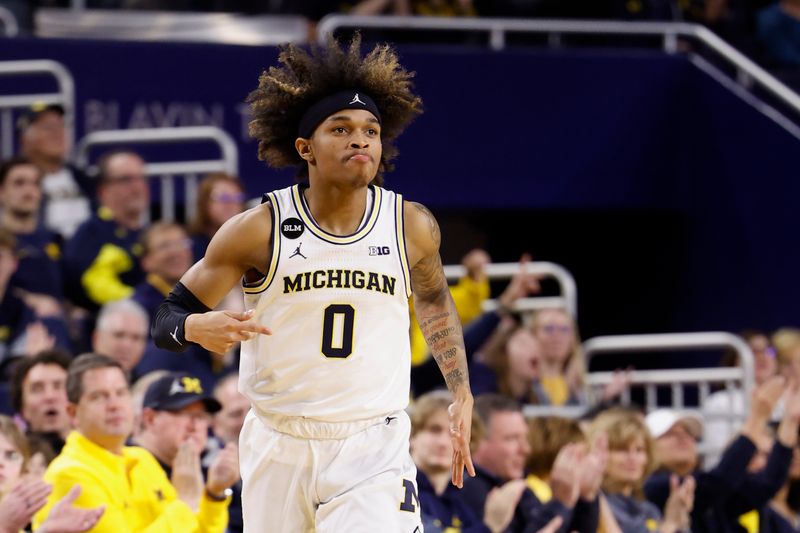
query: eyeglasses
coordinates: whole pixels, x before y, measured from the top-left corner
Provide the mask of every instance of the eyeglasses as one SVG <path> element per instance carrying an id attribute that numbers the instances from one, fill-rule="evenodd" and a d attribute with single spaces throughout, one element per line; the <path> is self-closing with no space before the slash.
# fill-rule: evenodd
<path id="1" fill-rule="evenodd" d="M 211 200 L 222 203 L 242 203 L 246 200 L 245 194 L 241 193 L 219 193 L 211 196 Z"/>
<path id="2" fill-rule="evenodd" d="M 146 180 L 144 175 L 120 175 L 122 176 L 111 177 L 107 177 L 104 181 L 105 184 L 110 185 L 127 185 L 134 182 Z"/>
<path id="3" fill-rule="evenodd" d="M 192 248 L 192 242 L 190 238 L 177 240 L 167 241 L 160 243 L 152 248 L 152 252 L 159 252 L 171 250 L 184 250 Z"/>
<path id="4" fill-rule="evenodd" d="M 771 346 L 765 348 L 761 350 L 754 350 L 754 355 L 764 355 L 771 359 L 775 359 L 776 355 L 776 350 L 772 347 Z"/>
<path id="5" fill-rule="evenodd" d="M 571 334 L 573 330 L 571 325 L 567 325 L 545 324 L 539 327 L 547 334 L 559 334 L 566 335 Z"/>

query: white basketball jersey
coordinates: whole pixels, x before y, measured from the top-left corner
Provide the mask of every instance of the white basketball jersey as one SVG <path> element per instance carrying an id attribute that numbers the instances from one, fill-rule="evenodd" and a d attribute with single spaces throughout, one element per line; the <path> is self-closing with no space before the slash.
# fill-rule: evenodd
<path id="1" fill-rule="evenodd" d="M 355 234 L 336 237 L 316 225 L 302 193 L 303 186 L 297 185 L 266 194 L 273 211 L 272 259 L 266 276 L 258 286 L 244 285 L 246 309 L 264 310 L 257 319 L 272 330 L 272 336 L 259 335 L 241 344 L 240 389 L 252 402 L 256 411 L 269 415 L 299 416 L 329 422 L 351 421 L 378 416 L 406 408 L 410 385 L 409 309 L 410 285 L 403 231 L 402 196 L 375 186 L 370 186 L 364 219 Z"/>

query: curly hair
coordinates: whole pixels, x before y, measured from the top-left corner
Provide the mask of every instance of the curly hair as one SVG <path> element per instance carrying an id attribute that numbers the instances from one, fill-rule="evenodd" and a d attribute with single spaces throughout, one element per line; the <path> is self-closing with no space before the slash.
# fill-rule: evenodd
<path id="1" fill-rule="evenodd" d="M 324 47 L 313 45 L 309 52 L 292 44 L 282 46 L 278 60 L 281 66 L 271 67 L 260 75 L 258 88 L 249 94 L 247 101 L 251 106 L 254 117 L 249 124 L 249 134 L 259 141 L 258 157 L 272 167 L 298 166 L 298 177 L 307 177 L 308 167 L 295 149 L 298 125 L 302 116 L 309 107 L 324 97 L 348 89 L 357 89 L 367 94 L 373 99 L 381 114 L 381 139 L 384 150 L 374 182 L 381 186 L 383 174 L 394 169 L 391 161 L 398 153 L 394 141 L 409 123 L 422 112 L 422 100 L 412 92 L 414 74 L 401 67 L 396 52 L 388 44 L 376 45 L 365 57 L 361 55 L 361 36 L 356 34 L 346 49 L 332 37 Z"/>

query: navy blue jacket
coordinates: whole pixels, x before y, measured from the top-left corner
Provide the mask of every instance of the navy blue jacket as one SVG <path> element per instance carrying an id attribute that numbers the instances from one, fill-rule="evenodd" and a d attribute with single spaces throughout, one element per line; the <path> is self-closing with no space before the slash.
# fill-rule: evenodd
<path id="1" fill-rule="evenodd" d="M 793 451 L 777 443 L 772 449 L 765 469 L 755 474 L 748 474 L 746 468 L 755 452 L 755 445 L 747 438 L 740 435 L 725 451 L 718 465 L 708 472 L 697 471 L 693 475 L 696 481 L 694 507 L 692 513 L 692 533 L 717 533 L 738 531 L 745 531 L 738 523 L 739 516 L 752 510 L 765 506 L 785 482 Z M 647 499 L 654 503 L 659 509 L 663 509 L 669 494 L 669 484 L 670 472 L 657 472 L 648 479 L 644 488 Z"/>
<path id="2" fill-rule="evenodd" d="M 508 533 L 535 533 L 545 526 L 557 515 L 561 516 L 563 520 L 563 526 L 557 531 L 564 533 L 576 531 L 580 533 L 596 533 L 598 525 L 599 507 L 597 498 L 591 502 L 579 500 L 574 509 L 567 508 L 561 503 L 554 499 L 544 505 L 528 487 L 523 492 L 513 518 L 507 530 Z M 458 497 L 469 507 L 479 513 L 482 521 L 487 494 L 494 488 L 501 486 L 505 483 L 487 471 L 476 465 L 476 477 L 464 476 L 464 486 L 458 493 Z"/>
<path id="3" fill-rule="evenodd" d="M 489 533 L 489 529 L 484 525 L 474 509 L 466 505 L 459 495 L 459 489 L 449 483 L 442 495 L 437 495 L 431 482 L 423 472 L 418 469 L 416 479 L 423 523 L 426 525 L 426 531 L 431 528 L 427 527 L 429 523 L 441 530 L 446 530 L 453 527 L 464 533 Z"/>
<path id="4" fill-rule="evenodd" d="M 142 248 L 138 242 L 141 230 L 129 230 L 118 225 L 111 217 L 109 210 L 101 207 L 97 214 L 79 226 L 75 234 L 65 245 L 63 259 L 65 290 L 66 296 L 74 303 L 93 311 L 97 311 L 102 304 L 131 295 L 133 287 L 145 278 L 139 263 Z M 121 287 L 127 287 L 128 294 L 120 294 L 116 287 L 108 287 L 107 278 L 96 275 L 101 273 L 106 274 Z"/>
<path id="5" fill-rule="evenodd" d="M 61 237 L 40 225 L 33 233 L 27 234 L 16 233 L 17 245 L 17 252 L 19 263 L 18 267 L 8 284 L 35 293 L 45 294 L 51 296 L 60 302 L 63 300 L 63 284 L 60 260 L 61 244 Z"/>

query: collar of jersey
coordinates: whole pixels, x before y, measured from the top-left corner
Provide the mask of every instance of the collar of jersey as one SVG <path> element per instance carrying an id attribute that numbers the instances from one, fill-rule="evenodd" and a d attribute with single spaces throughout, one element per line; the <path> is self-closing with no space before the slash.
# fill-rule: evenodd
<path id="1" fill-rule="evenodd" d="M 335 244 L 350 244 L 358 241 L 365 237 L 374 227 L 378 217 L 381 203 L 382 188 L 369 185 L 373 192 L 373 202 L 371 207 L 367 221 L 353 234 L 345 236 L 334 235 L 326 231 L 319 226 L 314 219 L 306 203 L 299 184 L 293 186 L 292 191 L 292 197 L 295 209 L 298 213 L 305 224 L 314 235 L 323 240 Z"/>

